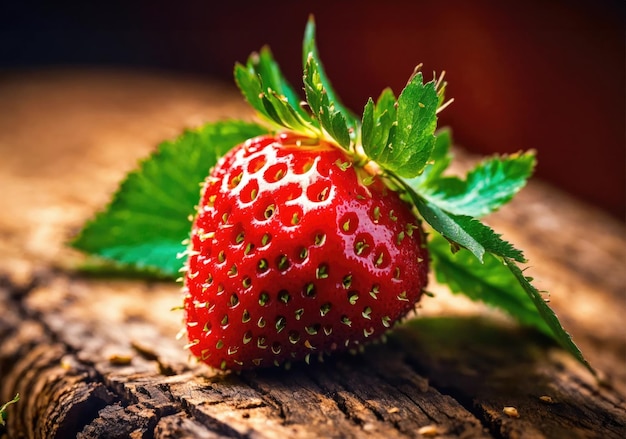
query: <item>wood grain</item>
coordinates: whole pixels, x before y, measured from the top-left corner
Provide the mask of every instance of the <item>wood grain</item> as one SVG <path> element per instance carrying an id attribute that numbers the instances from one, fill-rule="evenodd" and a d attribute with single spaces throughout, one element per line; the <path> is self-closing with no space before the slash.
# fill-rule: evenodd
<path id="1" fill-rule="evenodd" d="M 95 211 L 103 207 L 125 173 L 162 140 L 206 121 L 250 115 L 230 85 L 150 73 L 110 71 L 52 71 L 0 76 L 0 402 L 20 392 L 21 402 L 9 407 L 7 428 L 0 434 L 12 438 L 122 437 L 141 438 L 311 438 L 342 437 L 421 438 L 535 438 L 621 438 L 626 428 L 626 343 L 622 322 L 626 304 L 623 264 L 626 259 L 624 225 L 540 182 L 532 182 L 511 205 L 489 218 L 490 224 L 525 251 L 531 262 L 529 270 L 541 289 L 550 291 L 551 304 L 592 364 L 601 372 L 602 383 L 539 333 L 520 328 L 495 311 L 453 295 L 432 283 L 436 297 L 424 299 L 416 315 L 390 334 L 386 344 L 370 345 L 360 355 L 339 355 L 312 366 L 295 364 L 290 371 L 269 369 L 238 374 L 220 373 L 189 360 L 181 342 L 174 337 L 181 326 L 181 314 L 169 310 L 182 301 L 178 286 L 163 282 L 89 276 L 77 269 L 84 258 L 64 244 Z M 460 169 L 476 160 L 459 150 Z M 504 407 L 514 407 L 520 417 L 505 414 Z"/>

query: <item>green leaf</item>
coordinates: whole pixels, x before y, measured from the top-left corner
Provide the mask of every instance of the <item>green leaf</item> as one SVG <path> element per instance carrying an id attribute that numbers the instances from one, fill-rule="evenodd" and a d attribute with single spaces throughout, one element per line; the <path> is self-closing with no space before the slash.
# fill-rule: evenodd
<path id="1" fill-rule="evenodd" d="M 595 375 L 596 373 L 584 357 L 580 350 L 573 341 L 571 335 L 565 331 L 553 310 L 549 307 L 539 291 L 530 283 L 531 278 L 524 276 L 522 271 L 515 262 L 505 257 L 504 262 L 524 290 L 532 300 L 535 305 L 538 312 L 541 316 L 546 324 L 550 327 L 553 336 L 562 347 L 571 354 L 591 371 Z"/>
<path id="2" fill-rule="evenodd" d="M 199 198 L 200 184 L 206 177 L 218 158 L 236 145 L 248 139 L 268 132 L 264 128 L 256 124 L 239 121 L 229 121 L 209 124 L 199 129 L 187 131 L 175 140 L 162 143 L 156 152 L 140 164 L 139 169 L 128 174 L 109 206 L 86 225 L 72 244 L 76 248 L 140 270 L 153 269 L 169 276 L 175 276 L 184 261 L 177 259 L 177 254 L 186 248 L 180 243 L 188 237 L 190 228 L 189 216 L 193 214 Z"/>
<path id="3" fill-rule="evenodd" d="M 307 96 L 307 100 L 313 111 L 315 117 L 319 118 L 322 125 L 343 147 L 348 147 L 345 140 L 346 132 L 353 143 L 356 139 L 359 126 L 358 119 L 349 109 L 342 104 L 326 74 L 320 59 L 315 39 L 315 22 L 312 14 L 308 20 L 303 41 L 303 57 L 302 61 L 304 72 L 305 92 Z"/>
<path id="4" fill-rule="evenodd" d="M 593 370 L 571 338 L 562 326 L 553 310 L 549 307 L 539 291 L 530 282 L 532 278 L 526 277 L 514 261 L 506 257 L 500 258 L 487 253 L 482 264 L 467 251 L 462 250 L 454 254 L 449 251 L 447 241 L 437 234 L 429 242 L 431 261 L 437 281 L 448 286 L 453 293 L 462 293 L 472 300 L 480 301 L 502 310 L 523 324 L 535 328 L 556 340 L 561 346 L 595 374 Z"/>
<path id="5" fill-rule="evenodd" d="M 536 162 L 534 152 L 491 158 L 481 163 L 468 173 L 465 180 L 454 177 L 429 178 L 426 182 L 422 181 L 416 189 L 420 194 L 446 211 L 459 215 L 466 215 L 474 217 L 481 217 L 494 211 L 511 200 L 516 193 L 525 186 L 527 179 L 531 176 Z"/>
<path id="6" fill-rule="evenodd" d="M 441 210 L 438 206 L 416 196 L 414 202 L 419 213 L 430 226 L 450 241 L 456 244 L 454 251 L 458 250 L 459 246 L 468 249 L 478 260 L 482 262 L 485 253 L 485 249 L 483 245 L 471 236 L 452 216 Z"/>
<path id="7" fill-rule="evenodd" d="M 19 401 L 20 397 L 19 393 L 18 392 L 13 399 L 5 403 L 1 406 L 0 407 L 0 426 L 5 426 L 6 421 L 7 417 L 6 410 L 7 409 L 9 405 L 17 403 Z"/>
<path id="8" fill-rule="evenodd" d="M 365 153 L 385 169 L 405 178 L 417 177 L 423 170 L 430 157 L 435 145 L 434 133 L 437 121 L 436 113 L 438 102 L 437 92 L 434 81 L 424 84 L 422 75 L 419 71 L 411 79 L 398 98 L 397 102 L 391 105 L 391 94 L 385 92 L 375 107 L 368 103 L 365 108 L 363 124 L 367 124 L 366 133 L 363 137 L 363 145 Z"/>
<path id="9" fill-rule="evenodd" d="M 432 266 L 437 281 L 448 286 L 453 293 L 460 293 L 475 301 L 481 301 L 504 311 L 522 323 L 536 328 L 548 335 L 553 336 L 552 331 L 542 316 L 538 313 L 535 305 L 503 262 L 492 254 L 486 253 L 482 263 L 466 250 L 461 250 L 453 254 L 449 249 L 449 243 L 440 235 L 434 234 L 428 242 Z"/>

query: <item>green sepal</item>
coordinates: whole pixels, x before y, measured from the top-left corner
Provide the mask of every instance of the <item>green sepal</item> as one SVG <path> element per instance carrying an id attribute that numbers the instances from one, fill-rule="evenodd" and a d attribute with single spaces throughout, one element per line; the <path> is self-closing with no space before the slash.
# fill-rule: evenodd
<path id="1" fill-rule="evenodd" d="M 435 138 L 434 134 L 437 121 L 436 112 L 439 99 L 434 81 L 424 84 L 422 75 L 419 71 L 410 80 L 393 105 L 391 99 L 393 95 L 389 92 L 383 92 L 376 105 L 370 100 L 365 107 L 363 119 L 364 133 L 362 141 L 365 154 L 376 162 L 383 168 L 401 177 L 408 178 L 416 177 L 422 172 L 430 157 L 435 144 Z"/>
<path id="2" fill-rule="evenodd" d="M 177 140 L 163 142 L 153 154 L 141 163 L 138 169 L 128 174 L 108 206 L 93 219 L 88 222 L 71 244 L 78 249 L 144 272 L 156 272 L 171 277 L 175 277 L 184 262 L 176 256 L 186 248 L 182 243 L 189 235 L 190 226 L 189 217 L 194 214 L 199 197 L 200 185 L 219 158 L 234 146 L 250 138 L 267 133 L 267 129 L 256 124 L 239 121 L 227 121 L 208 124 L 199 129 L 185 131 Z"/>
<path id="3" fill-rule="evenodd" d="M 307 100 L 315 116 L 326 130 L 342 147 L 347 148 L 350 142 L 356 143 L 360 124 L 357 117 L 345 106 L 341 102 L 325 72 L 324 68 L 320 59 L 315 39 L 315 22 L 312 14 L 306 25 L 302 48 L 305 92 L 307 96 Z M 346 133 L 350 141 L 346 142 Z"/>
<path id="4" fill-rule="evenodd" d="M 262 77 L 265 88 L 270 88 L 275 91 L 278 95 L 283 96 L 295 111 L 306 120 L 310 119 L 309 115 L 305 109 L 301 106 L 301 98 L 284 76 L 278 64 L 274 59 L 269 47 L 264 46 L 261 50 L 256 61 L 254 57 L 247 63 L 254 62 L 254 69 L 258 76 Z"/>
<path id="5" fill-rule="evenodd" d="M 362 143 L 366 154 L 373 158 L 381 155 L 388 142 L 390 131 L 397 119 L 397 114 L 396 99 L 391 88 L 385 88 L 381 94 L 375 104 L 371 98 L 367 101 L 364 111 L 362 122 Z"/>
<path id="6" fill-rule="evenodd" d="M 425 189 L 427 190 L 432 182 L 440 178 L 447 169 L 452 161 L 453 157 L 450 151 L 452 140 L 451 130 L 445 127 L 435 132 L 435 143 L 429 159 L 422 173 L 418 176 L 412 179 L 407 180 L 414 189 L 419 193 Z"/>
<path id="7" fill-rule="evenodd" d="M 346 117 L 342 111 L 338 110 L 334 103 L 329 99 L 329 95 L 321 79 L 320 72 L 320 66 L 314 57 L 310 55 L 306 65 L 303 78 L 306 97 L 314 117 L 319 121 L 319 123 L 336 142 L 345 149 L 349 149 L 351 142 L 351 136 Z"/>
<path id="8" fill-rule="evenodd" d="M 319 130 L 317 122 L 301 107 L 299 97 L 283 75 L 278 65 L 274 60 L 269 49 L 265 46 L 259 54 L 254 53 L 249 57 L 245 66 L 237 63 L 234 70 L 234 77 L 237 84 L 244 97 L 263 119 L 275 127 L 289 129 L 313 136 L 318 136 Z"/>

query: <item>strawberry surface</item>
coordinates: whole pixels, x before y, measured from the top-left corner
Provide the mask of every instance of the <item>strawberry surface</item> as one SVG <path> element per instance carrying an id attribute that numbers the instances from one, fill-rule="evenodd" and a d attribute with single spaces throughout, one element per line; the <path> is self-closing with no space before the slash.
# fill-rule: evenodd
<path id="1" fill-rule="evenodd" d="M 381 335 L 415 306 L 427 282 L 428 256 L 420 223 L 407 204 L 377 176 L 356 165 L 346 152 L 329 143 L 295 135 L 281 134 L 254 138 L 234 148 L 218 162 L 205 182 L 191 234 L 184 300 L 185 317 L 191 352 L 202 361 L 216 368 L 236 370 L 260 366 L 279 365 L 292 360 L 309 360 L 311 356 L 356 347 Z"/>

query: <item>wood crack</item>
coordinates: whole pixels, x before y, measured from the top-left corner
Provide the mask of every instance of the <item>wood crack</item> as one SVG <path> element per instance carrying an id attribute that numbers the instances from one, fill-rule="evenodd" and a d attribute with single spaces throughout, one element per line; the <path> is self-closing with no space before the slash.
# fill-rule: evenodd
<path id="1" fill-rule="evenodd" d="M 61 438 L 74 436 L 97 415 L 99 410 L 119 398 L 105 387 L 93 370 L 80 366 L 73 356 L 72 349 L 59 341 L 54 332 L 49 329 L 34 312 L 28 311 L 23 302 L 33 288 L 43 283 L 33 281 L 28 288 L 21 288 L 18 293 L 10 293 L 13 285 L 5 283 L 0 301 L 6 314 L 9 325 L 0 332 L 0 339 L 14 342 L 3 344 L 0 350 L 0 374 L 3 378 L 4 390 L 21 395 L 21 403 L 15 406 L 15 415 L 8 421 L 22 427 L 17 430 L 27 437 L 57 437 Z M 48 401 L 55 401 L 55 404 L 47 405 Z"/>

